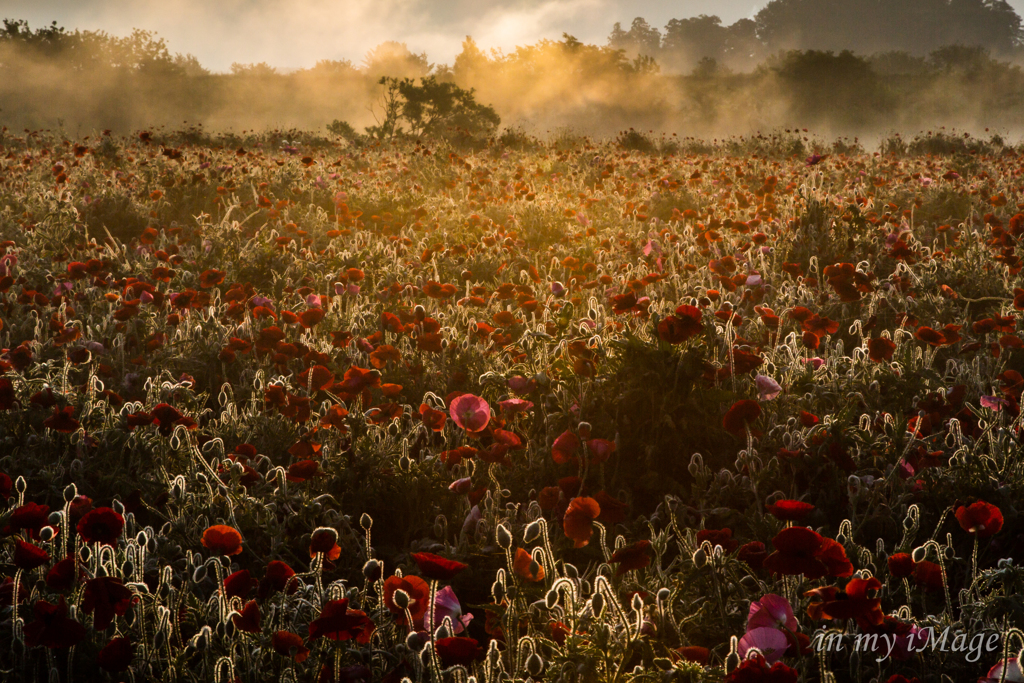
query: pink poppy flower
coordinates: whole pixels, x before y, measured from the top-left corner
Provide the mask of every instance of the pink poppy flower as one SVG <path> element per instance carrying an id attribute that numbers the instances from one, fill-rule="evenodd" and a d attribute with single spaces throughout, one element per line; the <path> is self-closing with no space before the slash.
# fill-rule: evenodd
<path id="1" fill-rule="evenodd" d="M 747 626 L 748 631 L 762 627 L 784 628 L 794 632 L 800 627 L 790 604 L 785 598 L 775 594 L 767 594 L 758 601 L 750 603 Z"/>
<path id="2" fill-rule="evenodd" d="M 757 375 L 755 379 L 755 384 L 759 394 L 759 400 L 766 401 L 776 398 L 782 391 L 782 387 L 772 378 L 762 375 Z"/>
<path id="3" fill-rule="evenodd" d="M 434 620 L 430 629 L 431 633 L 441 626 L 445 617 L 450 617 L 455 635 L 463 632 L 473 618 L 473 614 L 463 614 L 459 600 L 450 586 L 446 586 L 435 594 Z M 425 614 L 424 622 L 428 618 Z"/>
<path id="4" fill-rule="evenodd" d="M 450 412 L 452 420 L 460 427 L 469 432 L 478 432 L 484 429 L 490 421 L 490 407 L 486 400 L 472 394 L 463 394 L 451 401 Z"/>
<path id="5" fill-rule="evenodd" d="M 738 651 L 741 658 L 745 658 L 752 647 L 760 651 L 768 663 L 772 664 L 780 660 L 789 646 L 789 642 L 785 634 L 779 629 L 772 627 L 759 627 L 749 631 L 739 640 Z"/>

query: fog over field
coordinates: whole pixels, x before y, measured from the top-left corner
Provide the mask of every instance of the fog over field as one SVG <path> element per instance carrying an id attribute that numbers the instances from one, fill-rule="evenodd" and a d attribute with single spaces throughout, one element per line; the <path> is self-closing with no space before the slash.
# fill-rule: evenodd
<path id="1" fill-rule="evenodd" d="M 564 128 L 603 137 L 631 127 L 670 135 L 716 137 L 795 127 L 826 136 L 855 136 L 871 140 L 897 130 L 909 134 L 937 126 L 1019 138 L 1015 124 L 1024 119 L 1020 3 L 923 0 L 886 4 L 829 0 L 775 0 L 764 5 L 747 2 L 630 3 L 594 0 L 478 4 L 395 0 L 353 3 L 252 1 L 211 4 L 190 0 L 133 3 L 128 9 L 98 0 L 39 4 L 18 0 L 6 3 L 7 29 L 0 37 L 0 122 L 13 128 L 63 128 L 72 134 L 201 123 L 208 131 L 277 127 L 321 130 L 333 121 L 345 121 L 360 131 L 380 118 L 381 77 L 434 78 L 475 90 L 477 102 L 494 106 L 503 124 L 542 136 Z"/>

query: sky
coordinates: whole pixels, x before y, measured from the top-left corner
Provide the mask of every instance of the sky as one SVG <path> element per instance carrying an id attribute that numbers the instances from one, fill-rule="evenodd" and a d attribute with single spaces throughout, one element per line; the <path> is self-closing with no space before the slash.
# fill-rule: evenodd
<path id="1" fill-rule="evenodd" d="M 587 43 L 604 44 L 616 20 L 628 28 L 634 17 L 641 16 L 660 29 L 671 19 L 716 13 L 726 25 L 755 13 L 763 3 L 755 0 L 503 0 L 490 2 L 475 0 L 0 0 L 0 18 L 25 19 L 33 29 L 55 21 L 66 29 L 99 30 L 122 37 L 136 28 L 154 31 L 166 40 L 171 53 L 192 53 L 211 71 L 228 71 L 232 63 L 266 63 L 279 68 L 306 68 L 323 59 L 348 59 L 358 66 L 369 50 L 387 40 L 404 41 L 413 52 L 426 52 L 431 62 L 452 64 L 466 36 L 470 34 L 482 49 L 499 48 L 508 52 L 543 38 L 560 39 L 564 31 Z"/>

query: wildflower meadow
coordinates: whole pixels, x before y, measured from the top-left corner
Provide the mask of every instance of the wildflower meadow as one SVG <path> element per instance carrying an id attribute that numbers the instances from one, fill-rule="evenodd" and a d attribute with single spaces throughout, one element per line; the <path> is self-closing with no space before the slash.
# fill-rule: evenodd
<path id="1" fill-rule="evenodd" d="M 514 130 L 471 141 L 401 138 L 390 141 L 289 130 L 236 134 L 159 128 L 125 135 L 3 130 L 0 150 L 0 679 L 8 681 L 666 682 L 1023 681 L 1024 578 L 1022 414 L 1024 285 L 1016 242 L 1024 236 L 1023 146 L 946 130 L 883 138 L 877 149 L 796 129 L 709 141 L 628 131 L 603 142 L 565 131 L 545 141 Z"/>

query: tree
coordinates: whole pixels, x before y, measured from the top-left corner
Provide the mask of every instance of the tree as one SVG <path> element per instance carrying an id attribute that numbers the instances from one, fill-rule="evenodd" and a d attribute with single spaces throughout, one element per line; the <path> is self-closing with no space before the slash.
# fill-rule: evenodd
<path id="1" fill-rule="evenodd" d="M 369 77 L 376 79 L 384 77 L 399 78 L 414 78 L 427 76 L 432 67 L 428 60 L 426 53 L 413 54 L 404 43 L 393 41 L 386 41 L 369 51 L 363 61 L 363 69 Z"/>
<path id="2" fill-rule="evenodd" d="M 475 136 L 492 134 L 500 123 L 500 118 L 492 107 L 476 103 L 473 90 L 465 90 L 450 82 L 439 82 L 435 77 L 421 78 L 418 86 L 412 78 L 401 79 L 390 77 L 382 77 L 379 82 L 383 87 L 380 103 L 382 114 L 377 118 L 378 124 L 367 128 L 367 134 L 378 139 L 390 139 L 401 136 L 451 138 L 459 134 Z"/>
<path id="3" fill-rule="evenodd" d="M 757 36 L 772 51 L 794 49 L 829 50 L 850 50 L 863 54 L 900 49 L 915 55 L 924 55 L 946 45 L 959 44 L 984 47 L 997 54 L 1010 54 L 1022 43 L 1021 19 L 1005 0 L 901 0 L 897 2 L 886 0 L 772 0 L 756 14 Z"/>

